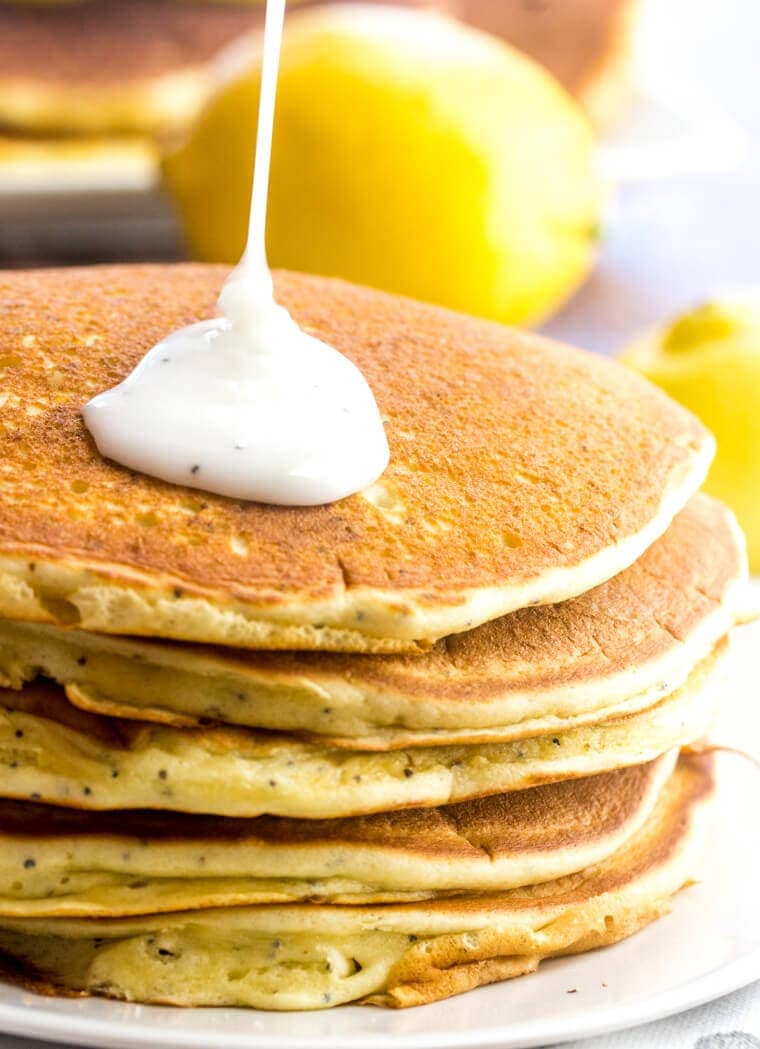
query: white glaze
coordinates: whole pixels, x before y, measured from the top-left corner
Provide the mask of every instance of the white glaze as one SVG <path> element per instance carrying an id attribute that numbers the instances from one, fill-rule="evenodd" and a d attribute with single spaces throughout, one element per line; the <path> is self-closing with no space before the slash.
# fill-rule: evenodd
<path id="1" fill-rule="evenodd" d="M 356 492 L 374 482 L 388 465 L 388 446 L 375 398 L 360 371 L 337 350 L 305 333 L 274 299 L 264 239 L 274 109 L 285 0 L 267 0 L 258 127 L 248 240 L 243 259 L 224 284 L 218 302 L 219 316 L 176 331 L 152 349 L 122 384 L 93 398 L 84 408 L 83 416 L 101 454 L 126 466 L 164 480 L 236 498 L 285 505 L 320 505 Z"/>

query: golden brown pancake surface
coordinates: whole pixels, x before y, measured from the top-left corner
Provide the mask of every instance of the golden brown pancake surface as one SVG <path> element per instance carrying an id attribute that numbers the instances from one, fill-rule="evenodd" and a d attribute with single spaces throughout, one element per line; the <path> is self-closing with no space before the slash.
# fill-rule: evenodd
<path id="1" fill-rule="evenodd" d="M 0 276 L 0 377 L 4 398 L 0 420 L 0 573 L 0 614 L 120 633 L 150 634 L 255 647 L 397 648 L 465 629 L 526 604 L 560 600 L 584 591 L 626 567 L 662 532 L 703 478 L 713 443 L 697 420 L 639 377 L 611 362 L 500 326 L 334 280 L 284 273 L 276 277 L 277 296 L 306 330 L 331 343 L 360 367 L 377 397 L 391 448 L 391 464 L 379 482 L 364 492 L 324 507 L 293 508 L 241 502 L 161 482 L 102 460 L 84 426 L 80 408 L 95 394 L 121 381 L 150 347 L 175 328 L 212 315 L 225 269 L 183 265 L 28 271 Z"/>

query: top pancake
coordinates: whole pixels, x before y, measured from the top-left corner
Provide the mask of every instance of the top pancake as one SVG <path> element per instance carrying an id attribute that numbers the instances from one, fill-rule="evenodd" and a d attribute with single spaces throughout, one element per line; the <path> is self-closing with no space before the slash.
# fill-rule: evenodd
<path id="1" fill-rule="evenodd" d="M 208 4 L 190 1 L 180 4 L 170 0 L 82 0 L 78 3 L 46 5 L 0 2 L 0 122 L 28 131 L 62 132 L 151 130 L 180 121 L 193 113 L 208 89 L 206 69 L 222 49 L 261 21 L 259 12 L 235 3 Z"/>
<path id="2" fill-rule="evenodd" d="M 212 314 L 224 268 L 184 265 L 28 271 L 0 275 L 0 375 L 4 400 L 0 417 L 0 615 L 106 632 L 168 637 L 246 647 L 372 651 L 406 650 L 531 604 L 556 602 L 586 591 L 626 568 L 660 535 L 702 481 L 714 444 L 697 420 L 644 380 L 609 361 L 473 318 L 333 280 L 281 272 L 276 279 L 276 295 L 307 331 L 337 347 L 360 367 L 378 399 L 391 447 L 390 468 L 372 488 L 326 507 L 290 508 L 240 502 L 148 478 L 101 459 L 83 424 L 80 408 L 92 395 L 121 381 L 147 350 L 169 331 Z"/>

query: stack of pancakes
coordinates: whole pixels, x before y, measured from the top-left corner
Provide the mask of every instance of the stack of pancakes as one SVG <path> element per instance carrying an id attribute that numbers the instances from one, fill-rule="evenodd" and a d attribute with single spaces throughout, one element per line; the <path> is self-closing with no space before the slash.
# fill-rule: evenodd
<path id="1" fill-rule="evenodd" d="M 0 0 L 0 124 L 19 132 L 40 135 L 68 136 L 154 133 L 184 126 L 194 115 L 210 89 L 212 63 L 228 45 L 260 24 L 260 13 L 234 1 L 211 3 L 206 0 L 99 0 L 73 0 L 56 4 Z"/>
<path id="2" fill-rule="evenodd" d="M 219 81 L 217 66 L 228 47 L 260 24 L 258 9 L 233 2 L 210 3 L 205 0 L 44 0 L 0 0 L 0 254 L 17 266 L 24 259 L 120 258 L 173 257 L 179 252 L 176 230 L 168 221 L 165 203 L 152 191 L 159 185 L 159 136 L 180 134 L 186 129 Z M 68 193 L 65 204 L 55 194 Z"/>
<path id="3" fill-rule="evenodd" d="M 0 0 L 0 164 L 32 170 L 49 168 L 60 173 L 94 167 L 104 173 L 129 171 L 150 154 L 153 135 L 179 132 L 189 124 L 225 72 L 223 54 L 243 36 L 260 31 L 263 18 L 263 0 L 129 0 L 43 0 Z M 636 0 L 578 0 L 527 5 L 521 0 L 391 0 L 397 3 L 435 7 L 506 39 L 548 69 L 598 122 L 606 122 L 619 111 L 626 90 Z M 292 8 L 329 0 L 289 0 Z"/>
<path id="4" fill-rule="evenodd" d="M 704 738 L 721 699 L 720 672 L 746 569 L 742 541 L 729 512 L 697 491 L 712 456 L 712 440 L 695 419 L 641 379 L 613 363 L 500 326 L 328 279 L 281 273 L 276 295 L 307 331 L 331 343 L 358 364 L 376 395 L 391 446 L 390 466 L 376 485 L 337 503 L 310 509 L 247 504 L 142 476 L 99 458 L 80 416 L 90 396 L 119 382 L 165 333 L 211 314 L 225 271 L 218 267 L 177 266 L 31 272 L 0 276 L 0 676 L 0 946 L 8 974 L 39 989 L 180 1004 L 305 1009 L 358 1001 L 405 1007 L 532 971 L 542 959 L 615 942 L 666 911 L 672 896 L 695 876 L 713 778 L 710 760 L 690 745 Z"/>

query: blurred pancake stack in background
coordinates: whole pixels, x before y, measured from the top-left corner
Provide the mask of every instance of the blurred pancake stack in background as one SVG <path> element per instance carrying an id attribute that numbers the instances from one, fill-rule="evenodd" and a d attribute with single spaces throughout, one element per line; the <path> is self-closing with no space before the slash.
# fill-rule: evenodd
<path id="1" fill-rule="evenodd" d="M 246 46 L 254 56 L 263 20 L 262 3 L 219 0 L 63 0 L 53 3 L 30 0 L 0 0 L 0 243 L 0 258 L 13 265 L 32 264 L 38 259 L 73 261 L 179 259 L 185 250 L 171 206 L 162 193 L 161 155 L 182 141 L 217 89 L 227 83 Z M 518 0 L 398 0 L 389 6 L 437 11 L 510 44 L 545 68 L 599 127 L 608 125 L 625 106 L 635 6 L 632 0 L 580 0 L 534 4 Z M 192 210 L 178 193 L 189 246 L 196 256 L 213 262 L 233 251 L 209 251 L 194 233 Z M 552 308 L 589 268 L 585 262 L 568 263 L 574 274 L 557 293 L 551 287 L 543 294 Z M 291 0 L 291 18 L 301 18 L 301 8 L 345 6 L 325 0 Z M 343 260 L 339 250 L 337 265 L 328 272 L 363 281 Z M 553 140 L 569 139 L 559 101 Z M 282 265 L 308 269 L 296 254 L 285 250 Z M 598 216 L 592 216 L 584 226 L 592 245 L 598 233 Z M 568 228 L 576 221 L 572 203 L 559 202 Z M 246 111 L 236 133 L 245 139 L 254 122 Z M 208 210 L 223 232 L 227 224 L 212 200 Z M 432 300 L 454 307 L 462 306 L 454 295 Z M 219 150 L 219 164 L 227 165 L 231 146 Z M 535 265 L 551 269 L 538 246 Z M 550 171 L 556 159 L 548 154 L 538 160 Z M 528 190 L 512 185 L 509 193 L 517 199 Z M 568 185 L 573 183 L 572 157 L 567 158 Z M 424 289 L 413 286 L 408 293 L 425 298 Z M 534 110 L 532 120 L 537 125 L 546 118 Z M 474 228 L 471 241 L 477 245 L 482 234 Z M 514 137 L 506 120 L 501 134 Z M 357 117 L 364 102 L 357 94 Z M 462 308 L 484 312 L 466 302 Z M 501 319 L 520 320 L 516 312 Z M 389 290 L 407 290 L 380 283 Z M 168 185 L 176 191 L 174 175 Z"/>
<path id="2" fill-rule="evenodd" d="M 19 222 L 5 232 L 7 254 L 23 255 L 23 237 L 28 238 L 31 258 L 38 251 L 62 254 L 93 251 L 93 227 L 104 224 L 99 250 L 104 257 L 176 250 L 175 237 L 166 234 L 165 212 L 149 196 L 157 181 L 156 135 L 186 128 L 208 95 L 214 81 L 212 67 L 219 53 L 259 22 L 258 13 L 235 3 L 176 2 L 172 0 L 65 0 L 56 4 L 3 0 L 0 4 L 0 187 L 8 196 L 9 224 L 23 210 L 29 229 Z M 68 202 L 68 210 L 55 202 L 57 194 Z M 35 196 L 28 208 L 24 206 L 29 193 Z M 137 228 L 132 237 L 128 227 L 133 220 Z"/>
<path id="3" fill-rule="evenodd" d="M 0 83 L 2 90 L 0 121 L 5 128 L 31 134 L 76 135 L 140 134 L 181 127 L 191 119 L 210 88 L 210 66 L 220 51 L 242 34 L 261 27 L 263 3 L 256 0 L 135 0 L 127 6 L 117 0 L 4 0 L 0 5 Z M 389 3 L 435 9 L 500 37 L 541 64 L 579 101 L 597 123 L 603 124 L 617 113 L 629 75 L 636 0 L 541 0 L 380 0 Z M 320 6 L 340 0 L 292 0 L 292 6 Z"/>
<path id="4" fill-rule="evenodd" d="M 126 5 L 115 0 L 77 0 L 52 6 L 7 1 L 0 5 L 0 121 L 9 132 L 57 137 L 76 136 L 148 135 L 188 125 L 209 90 L 211 65 L 219 52 L 257 22 L 256 15 L 241 5 L 163 0 L 137 0 Z"/>
<path id="5" fill-rule="evenodd" d="M 0 276 L 0 362 L 4 403 L 0 459 L 0 944 L 9 976 L 39 990 L 181 1004 L 312 1010 L 354 1001 L 407 1007 L 534 971 L 542 959 L 614 943 L 666 912 L 675 893 L 696 877 L 713 783 L 712 761 L 698 749 L 724 696 L 721 681 L 730 630 L 740 615 L 747 565 L 742 537 L 728 510 L 698 492 L 713 453 L 713 441 L 697 420 L 639 377 L 608 361 L 480 320 L 329 279 L 279 272 L 275 293 L 303 328 L 346 354 L 364 373 L 377 399 L 391 447 L 390 467 L 372 487 L 333 504 L 308 508 L 243 503 L 139 475 L 100 458 L 81 420 L 81 404 L 124 377 L 165 332 L 209 315 L 225 273 L 221 267 L 189 265 L 53 270 Z"/>

